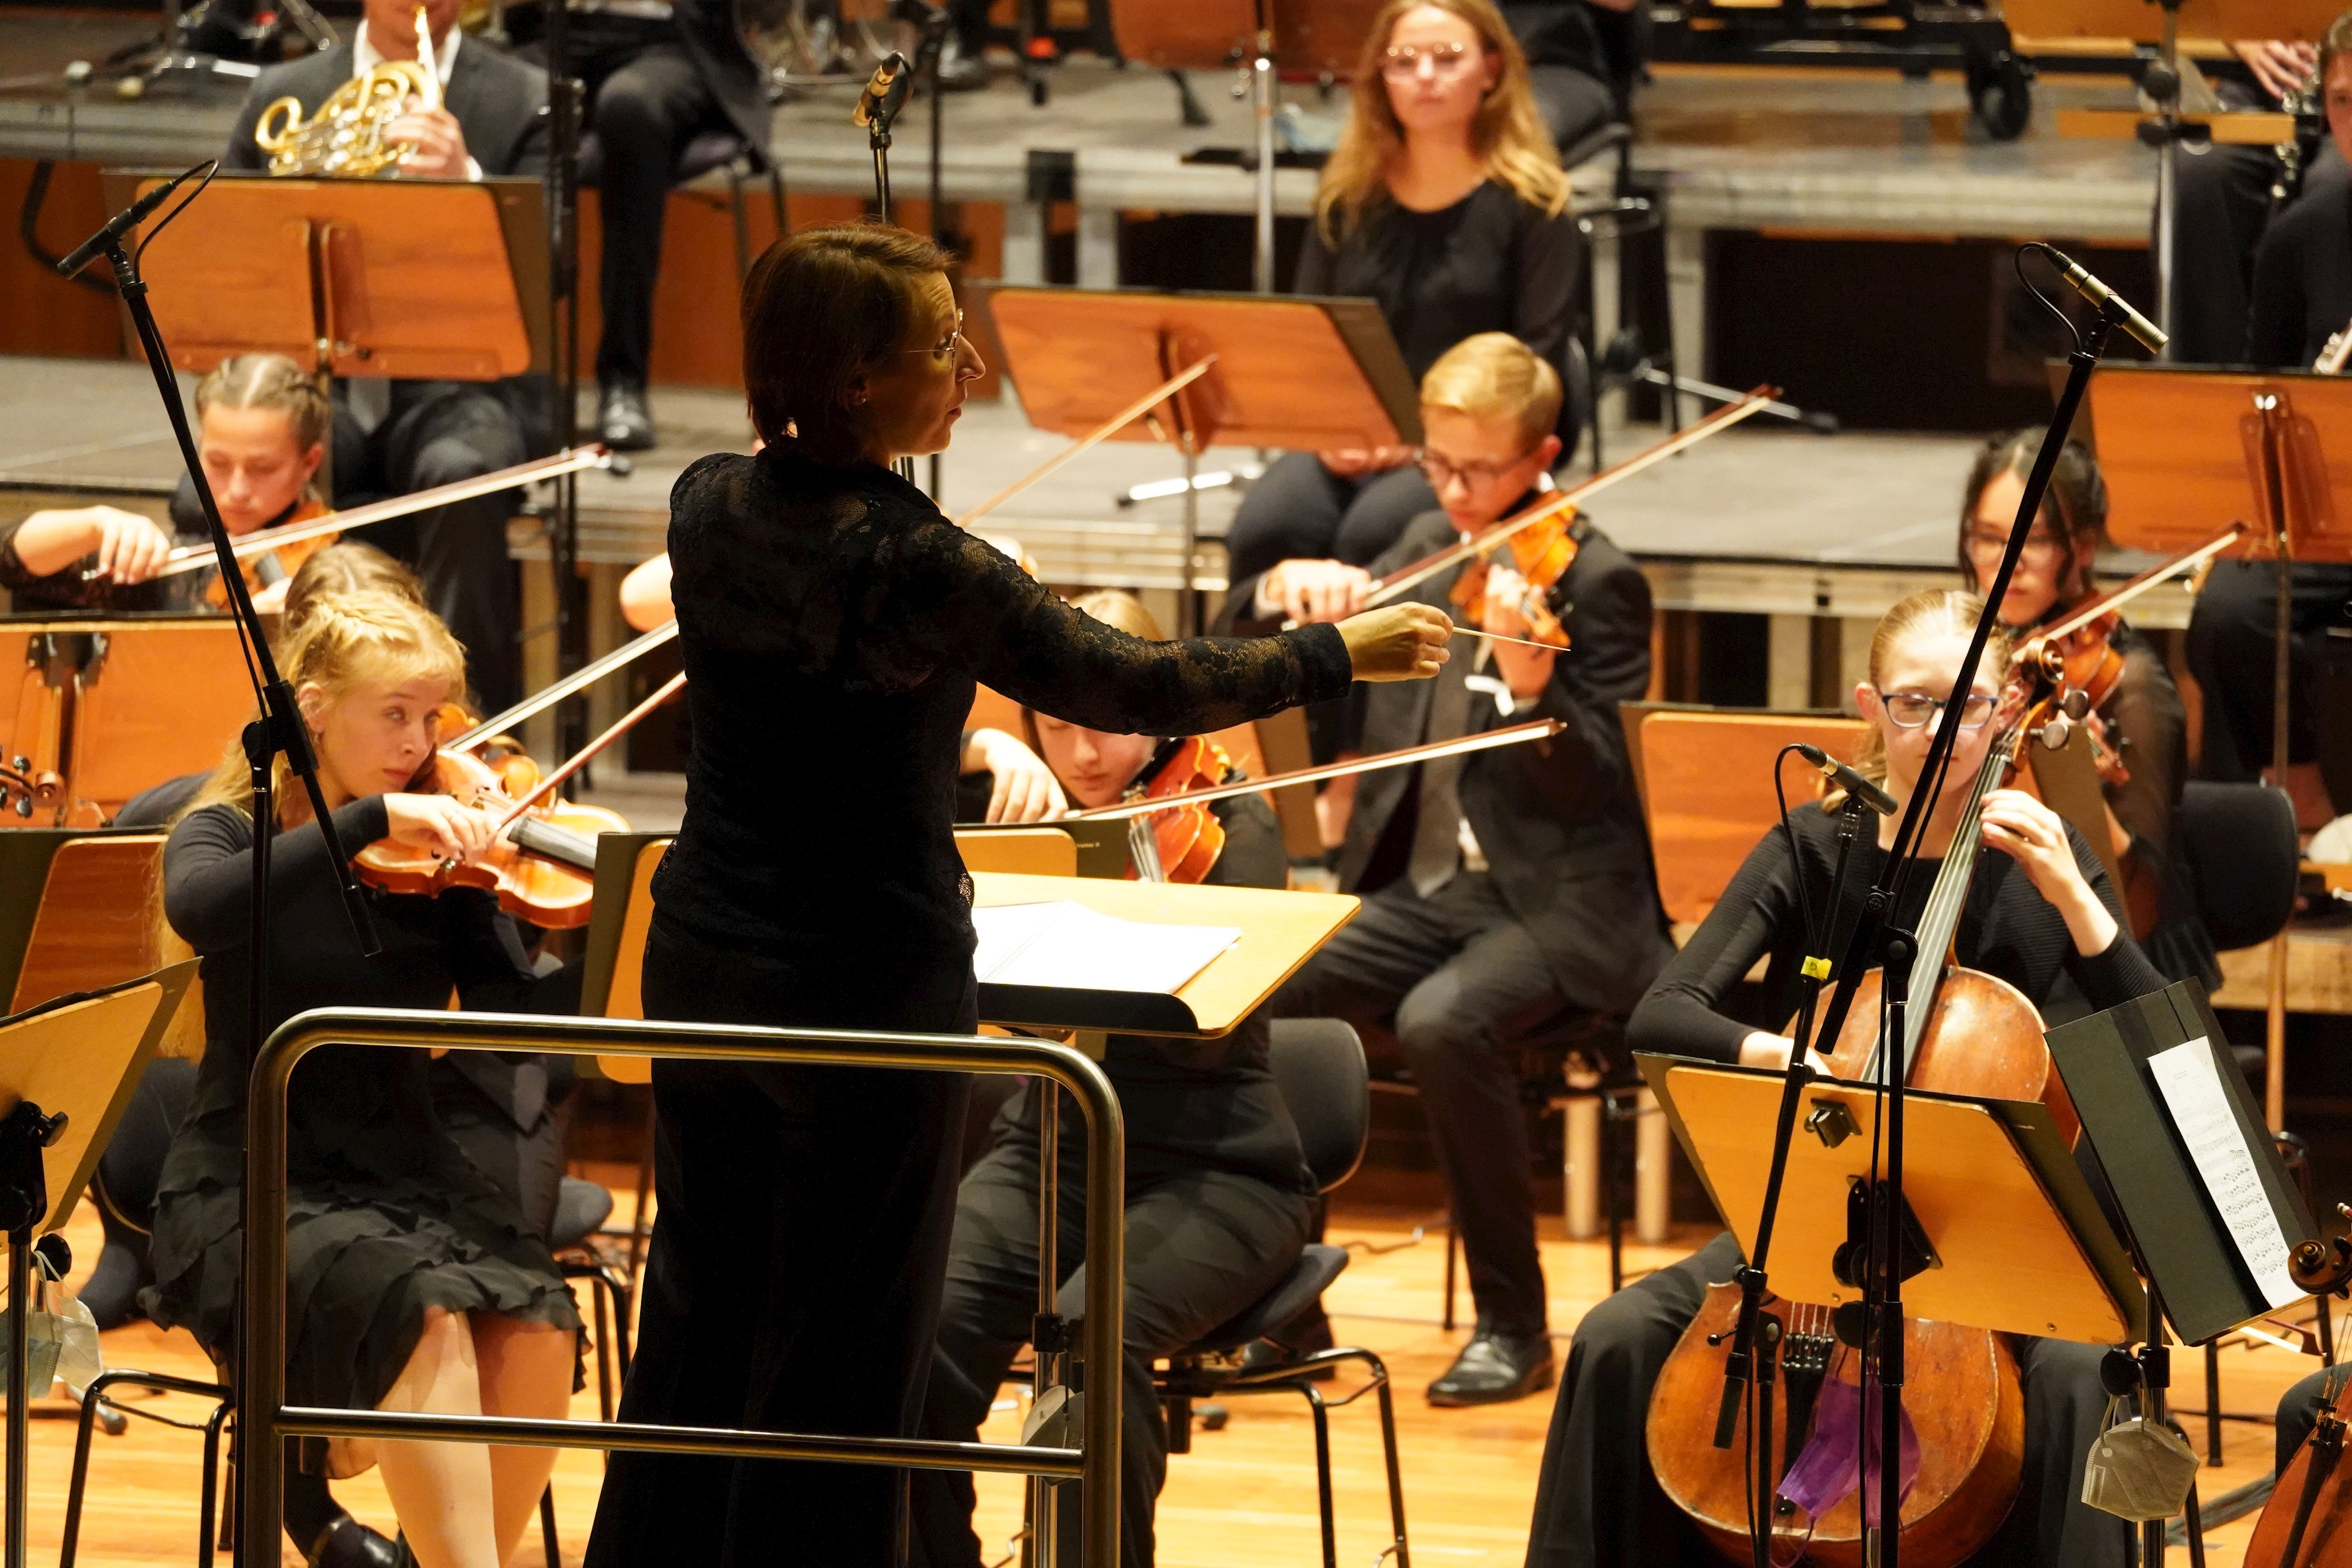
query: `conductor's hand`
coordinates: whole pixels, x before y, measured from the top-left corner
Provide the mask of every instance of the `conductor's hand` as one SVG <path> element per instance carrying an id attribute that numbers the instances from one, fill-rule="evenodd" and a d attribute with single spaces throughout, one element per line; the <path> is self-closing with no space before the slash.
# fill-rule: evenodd
<path id="1" fill-rule="evenodd" d="M 487 810 L 465 804 L 449 796 L 391 792 L 383 797 L 391 838 L 398 843 L 428 851 L 445 859 L 473 860 L 492 843 L 497 819 Z"/>
<path id="2" fill-rule="evenodd" d="M 462 180 L 469 178 L 469 156 L 458 120 L 444 108 L 413 107 L 394 120 L 383 132 L 386 141 L 407 144 L 410 150 L 401 161 L 400 172 L 413 177 Z"/>
<path id="3" fill-rule="evenodd" d="M 2283 100 L 2290 94 L 2301 90 L 2315 69 L 2318 53 L 2312 44 L 2270 40 L 2236 42 L 2230 45 L 2266 92 L 2275 100 Z"/>
<path id="4" fill-rule="evenodd" d="M 1447 643 L 1453 632 L 1453 622 L 1443 612 L 1418 602 L 1388 605 L 1348 618 L 1337 626 L 1348 647 L 1355 679 L 1361 681 L 1395 681 L 1431 677 L 1448 658 Z"/>
<path id="5" fill-rule="evenodd" d="M 1365 570 L 1334 559 L 1300 559 L 1281 560 L 1260 580 L 1259 598 L 1288 623 L 1338 622 L 1359 612 L 1373 580 Z"/>

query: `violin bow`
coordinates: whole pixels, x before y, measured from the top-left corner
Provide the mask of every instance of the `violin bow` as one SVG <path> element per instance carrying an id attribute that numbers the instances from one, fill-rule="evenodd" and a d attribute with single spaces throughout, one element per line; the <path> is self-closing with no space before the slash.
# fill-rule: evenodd
<path id="1" fill-rule="evenodd" d="M 483 720 L 462 734 L 441 744 L 440 749 L 459 750 L 512 727 L 617 670 L 625 667 L 645 653 L 677 638 L 678 623 L 673 619 L 593 661 L 501 713 Z"/>
<path id="2" fill-rule="evenodd" d="M 1514 536 L 1762 411 L 1777 399 L 1778 389 L 1763 385 L 1640 454 L 1568 489 L 1553 492 L 1517 514 L 1490 526 L 1475 536 L 1393 571 L 1375 582 L 1363 602 L 1366 608 L 1381 606 L 1460 562 L 1496 548 Z"/>
<path id="3" fill-rule="evenodd" d="M 688 679 L 683 671 L 678 673 L 569 759 L 543 778 L 530 791 L 516 801 L 497 824 L 498 831 L 504 830 L 654 711 L 684 688 Z"/>
<path id="4" fill-rule="evenodd" d="M 1341 762 L 1239 780 L 1163 797 L 1078 810 L 1039 825 L 1063 821 L 1121 820 L 1153 813 L 1169 808 L 1342 777 L 1397 766 L 1500 747 L 1558 735 L 1566 727 L 1562 721 L 1543 718 L 1444 741 L 1433 742 Z"/>
<path id="5" fill-rule="evenodd" d="M 991 497 L 953 519 L 958 527 L 967 528 L 1023 491 L 1037 484 L 1087 450 L 1149 413 L 1150 410 L 1204 374 L 1219 358 L 1213 352 L 1165 382 Z"/>
<path id="6" fill-rule="evenodd" d="M 301 523 L 258 530 L 234 543 L 232 552 L 239 560 L 306 540 L 593 467 L 610 467 L 614 456 L 604 445 L 597 444 L 577 448 L 478 476 L 331 513 Z M 206 544 L 172 549 L 156 577 L 163 578 L 196 570 L 217 561 L 215 547 Z"/>
<path id="7" fill-rule="evenodd" d="M 2054 625 L 2031 637 L 2011 658 L 2014 664 L 2038 658 L 2040 648 L 2062 640 L 2177 575 L 2197 570 L 2238 542 L 2247 531 L 2247 524 L 2234 521 L 2229 528 L 2208 541 L 2141 573 L 2118 587 L 2095 597 Z"/>

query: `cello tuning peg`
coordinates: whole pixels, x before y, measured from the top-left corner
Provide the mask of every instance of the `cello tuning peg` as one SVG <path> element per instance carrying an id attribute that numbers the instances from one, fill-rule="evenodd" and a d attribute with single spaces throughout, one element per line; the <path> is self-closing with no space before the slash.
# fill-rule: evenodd
<path id="1" fill-rule="evenodd" d="M 2067 743 L 2072 728 L 2072 720 L 2062 713 L 2046 722 L 2036 734 L 2040 744 L 2053 751 L 2063 749 Z"/>
<path id="2" fill-rule="evenodd" d="M 2064 692 L 2060 700 L 2060 707 L 2068 718 L 2079 722 L 2086 717 L 2090 709 L 2089 695 L 2081 688 L 2070 687 Z"/>

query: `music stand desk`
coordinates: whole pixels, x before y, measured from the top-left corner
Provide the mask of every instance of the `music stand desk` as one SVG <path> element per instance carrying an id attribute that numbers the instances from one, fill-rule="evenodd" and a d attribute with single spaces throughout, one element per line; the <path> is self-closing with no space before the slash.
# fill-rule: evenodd
<path id="1" fill-rule="evenodd" d="M 1903 1282 L 1903 1308 L 1907 1317 L 2095 1343 L 2140 1339 L 2146 1302 L 2124 1244 L 2107 1223 L 2044 1107 L 2031 1103 L 1906 1092 L 1904 1194 L 1936 1254 L 1937 1263 Z M 1819 1079 L 1806 1090 L 1790 1151 L 1770 1262 L 1773 1291 L 1784 1300 L 1833 1305 L 1862 1299 L 1831 1271 L 1832 1253 L 1846 1238 L 1849 1187 L 1872 1170 L 1873 1092 L 1861 1084 Z M 1780 1072 L 1642 1053 L 1635 1058 L 1691 1162 L 1747 1254 L 1752 1247 L 1784 1080 Z M 1816 1105 L 1841 1102 L 1859 1131 L 1833 1146 L 1801 1125 Z"/>
<path id="2" fill-rule="evenodd" d="M 1214 885 L 982 873 L 975 874 L 975 907 L 1068 900 L 1114 918 L 1154 924 L 1242 927 L 1243 936 L 1174 994 L 981 984 L 981 1015 L 986 1021 L 1009 1026 L 1208 1038 L 1227 1035 L 1280 988 L 1360 906 L 1355 896 Z"/>
<path id="3" fill-rule="evenodd" d="M 223 174 L 165 228 L 146 225 L 155 237 L 142 262 L 158 322 L 179 368 L 201 371 L 235 354 L 268 350 L 331 375 L 483 382 L 517 376 L 548 362 L 526 296 L 543 298 L 544 256 L 531 254 L 540 182 L 323 179 Z"/>

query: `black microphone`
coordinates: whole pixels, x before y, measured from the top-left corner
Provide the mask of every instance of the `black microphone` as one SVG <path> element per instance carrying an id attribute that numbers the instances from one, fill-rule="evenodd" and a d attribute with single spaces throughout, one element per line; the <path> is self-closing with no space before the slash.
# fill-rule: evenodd
<path id="1" fill-rule="evenodd" d="M 1851 767 L 1832 758 L 1820 747 L 1805 743 L 1796 743 L 1795 749 L 1826 779 L 1832 780 L 1851 796 L 1882 816 L 1893 817 L 1897 811 L 1896 804 L 1886 792 Z"/>
<path id="2" fill-rule="evenodd" d="M 854 123 L 864 128 L 878 121 L 887 129 L 905 100 L 913 85 L 908 59 L 903 53 L 894 50 L 881 62 L 860 96 L 854 117 Z"/>
<path id="3" fill-rule="evenodd" d="M 2063 281 L 2095 306 L 2105 309 L 2111 304 L 2120 314 L 2120 326 L 2152 353 L 2160 353 L 2168 342 L 2168 335 L 2136 309 L 2117 293 L 2072 258 L 2053 247 L 2042 246 L 2044 252 L 2059 266 Z"/>
<path id="4" fill-rule="evenodd" d="M 55 265 L 58 273 L 70 278 L 81 272 L 101 251 L 120 241 L 122 236 L 153 213 L 180 185 L 209 165 L 201 164 L 183 172 L 137 199 L 131 206 L 109 220 L 98 232 Z"/>

